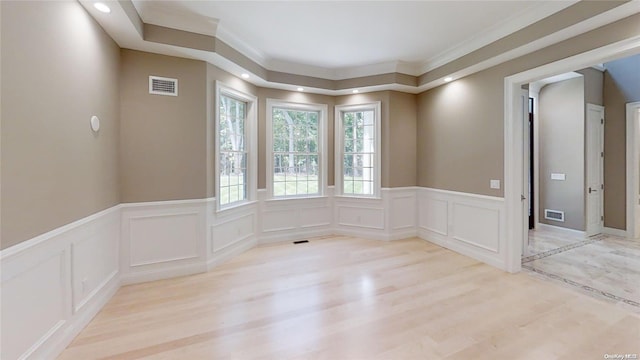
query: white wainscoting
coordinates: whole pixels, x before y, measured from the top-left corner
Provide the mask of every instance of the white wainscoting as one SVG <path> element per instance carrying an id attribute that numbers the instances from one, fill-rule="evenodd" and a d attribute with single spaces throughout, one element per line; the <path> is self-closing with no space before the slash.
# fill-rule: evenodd
<path id="1" fill-rule="evenodd" d="M 1 346 L 0 359 L 44 359 L 55 358 L 106 303 L 119 287 L 118 254 L 120 223 L 120 206 L 115 206 L 4 250 L 0 253 L 1 279 Z"/>
<path id="2" fill-rule="evenodd" d="M 157 202 L 122 204 L 121 253 L 121 277 L 124 284 L 150 281 L 203 272 L 207 270 L 206 238 L 207 230 L 207 199 L 194 200 L 168 201 Z"/>
<path id="3" fill-rule="evenodd" d="M 505 235 L 505 221 L 504 199 L 495 197 L 426 188 L 419 188 L 418 193 L 418 236 L 423 239 L 505 270 L 507 262 L 507 243 Z"/>
<path id="4" fill-rule="evenodd" d="M 333 188 L 331 187 L 325 196 L 310 198 L 282 199 L 266 199 L 267 195 L 265 190 L 258 190 L 259 206 L 259 221 L 260 229 L 259 242 L 264 243 L 297 240 L 309 237 L 323 236 L 333 234 Z"/>
<path id="5" fill-rule="evenodd" d="M 393 240 L 416 236 L 416 209 L 417 205 L 416 196 L 417 187 L 406 187 L 404 188 L 383 188 L 381 192 L 381 198 L 360 198 L 345 196 L 335 196 L 334 201 L 335 234 L 356 236 L 381 240 Z"/>
<path id="6" fill-rule="evenodd" d="M 0 355 L 1 359 L 54 358 L 108 301 L 121 284 L 141 282 L 203 272 L 261 243 L 298 240 L 303 238 L 336 234 L 381 240 L 393 240 L 416 236 L 503 269 L 506 263 L 506 253 L 504 201 L 498 198 L 415 187 L 382 189 L 380 199 L 334 196 L 332 186 L 326 196 L 306 199 L 266 200 L 266 191 L 257 191 L 259 200 L 216 212 L 215 199 L 205 199 L 121 204 L 12 247 L 1 252 L 2 347 Z"/>
<path id="7" fill-rule="evenodd" d="M 234 257 L 245 251 L 250 249 L 257 244 L 258 212 L 258 203 L 254 201 L 235 207 L 216 212 L 214 206 L 210 206 L 208 210 L 208 226 L 209 232 L 207 269 L 210 269 L 229 259 Z"/>

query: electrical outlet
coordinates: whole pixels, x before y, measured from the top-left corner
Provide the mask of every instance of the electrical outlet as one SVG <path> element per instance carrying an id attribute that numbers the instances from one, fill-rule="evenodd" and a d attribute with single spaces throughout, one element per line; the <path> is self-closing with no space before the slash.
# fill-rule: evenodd
<path id="1" fill-rule="evenodd" d="M 490 188 L 493 189 L 500 189 L 500 180 L 490 180 Z"/>

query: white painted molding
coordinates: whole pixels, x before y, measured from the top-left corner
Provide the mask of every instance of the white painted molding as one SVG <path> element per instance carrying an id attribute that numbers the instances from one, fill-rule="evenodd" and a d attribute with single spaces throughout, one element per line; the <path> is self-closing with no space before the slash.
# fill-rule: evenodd
<path id="1" fill-rule="evenodd" d="M 506 271 L 507 247 L 506 233 L 504 225 L 505 221 L 504 200 L 501 198 L 489 196 L 426 188 L 422 188 L 417 192 L 418 206 L 418 212 L 417 232 L 419 237 L 423 239 L 484 262 Z"/>
<path id="2" fill-rule="evenodd" d="M 519 109 L 521 85 L 547 77 L 587 67 L 597 63 L 602 63 L 614 58 L 626 56 L 640 51 L 640 35 L 625 40 L 611 44 L 532 69 L 506 77 L 504 82 L 504 180 L 506 215 L 506 231 L 508 242 L 507 272 L 520 272 L 523 240 L 524 211 L 521 205 L 521 199 L 523 179 L 523 123 Z"/>
<path id="3" fill-rule="evenodd" d="M 625 237 L 625 238 L 629 237 L 627 231 L 619 229 L 607 227 L 603 227 L 602 231 L 604 234 L 616 236 L 621 237 Z"/>
<path id="4" fill-rule="evenodd" d="M 563 233 L 569 235 L 576 236 L 581 236 L 586 237 L 586 232 L 584 231 L 567 228 L 548 224 L 543 223 L 539 223 L 539 226 L 540 230 L 550 231 L 562 234 Z"/>
<path id="5" fill-rule="evenodd" d="M 634 112 L 640 111 L 640 102 L 626 103 L 626 233 L 629 237 L 634 238 L 640 237 L 637 227 L 637 216 L 638 200 L 640 197 L 640 173 L 638 167 L 640 160 L 640 124 L 637 123 L 640 119 L 640 115 L 634 115 Z"/>
<path id="6" fill-rule="evenodd" d="M 43 234 L 3 251 L 0 263 L 1 270 L 2 314 L 0 359 L 55 358 L 89 322 L 112 296 L 119 287 L 118 253 L 120 226 L 119 205 L 105 210 Z"/>

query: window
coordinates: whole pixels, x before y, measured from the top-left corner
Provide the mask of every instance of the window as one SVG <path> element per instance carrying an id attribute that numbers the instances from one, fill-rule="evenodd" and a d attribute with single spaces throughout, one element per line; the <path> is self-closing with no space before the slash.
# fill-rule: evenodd
<path id="1" fill-rule="evenodd" d="M 349 196 L 364 197 L 380 197 L 380 189 L 380 102 L 370 104 L 347 106 L 336 106 L 336 185 L 338 194 Z"/>
<path id="2" fill-rule="evenodd" d="M 283 102 L 279 102 L 269 99 L 267 103 L 267 150 L 268 188 L 271 196 L 277 198 L 318 196 L 323 195 L 326 182 L 325 145 L 324 147 L 327 105 L 302 104 Z"/>
<path id="3" fill-rule="evenodd" d="M 218 83 L 217 90 L 216 144 L 217 148 L 216 166 L 217 182 L 216 197 L 218 201 L 218 209 L 236 205 L 254 198 L 254 190 L 256 186 L 256 148 L 255 129 L 256 125 L 255 106 L 255 97 L 236 91 Z"/>

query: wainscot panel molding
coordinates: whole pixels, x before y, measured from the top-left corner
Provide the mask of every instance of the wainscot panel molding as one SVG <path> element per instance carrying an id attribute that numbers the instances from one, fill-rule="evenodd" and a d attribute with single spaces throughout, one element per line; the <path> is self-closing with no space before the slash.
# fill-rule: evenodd
<path id="1" fill-rule="evenodd" d="M 0 359 L 48 359 L 56 357 L 90 321 L 119 288 L 119 262 L 118 255 L 120 224 L 120 206 L 115 206 L 36 237 L 13 247 L 4 250 L 0 253 L 1 279 L 1 306 L 2 318 Z"/>
<path id="2" fill-rule="evenodd" d="M 504 270 L 507 268 L 507 242 L 505 236 L 505 207 L 503 198 L 494 197 L 427 188 L 419 188 L 418 193 L 418 236 L 421 238 Z"/>
<path id="3" fill-rule="evenodd" d="M 106 303 L 121 285 L 162 279 L 204 272 L 260 244 L 295 240 L 330 235 L 346 235 L 378 240 L 396 240 L 415 236 L 503 269 L 506 263 L 506 254 L 504 200 L 499 198 L 417 187 L 382 188 L 380 198 L 360 198 L 334 195 L 333 186 L 323 196 L 297 199 L 268 199 L 265 189 L 257 191 L 259 199 L 217 211 L 216 198 L 121 204 L 29 240 L 0 252 L 2 311 L 2 359 L 55 358 Z"/>
<path id="4" fill-rule="evenodd" d="M 346 196 L 335 196 L 334 201 L 335 234 L 357 236 L 379 240 L 394 240 L 416 236 L 416 220 L 417 204 L 416 197 L 417 187 L 405 187 L 401 188 L 381 188 L 381 198 L 362 198 Z"/>
<path id="5" fill-rule="evenodd" d="M 207 262 L 206 245 L 208 199 L 195 200 L 173 201 L 145 203 L 122 204 L 121 243 L 120 259 L 122 284 L 127 284 L 157 280 L 203 272 L 207 270 Z"/>
<path id="6" fill-rule="evenodd" d="M 283 241 L 290 241 L 313 237 L 329 235 L 333 234 L 333 187 L 329 187 L 325 195 L 316 197 L 306 198 L 267 199 L 267 191 L 262 189 L 258 191 L 259 207 L 259 224 L 260 231 L 259 240 L 261 244 Z"/>

